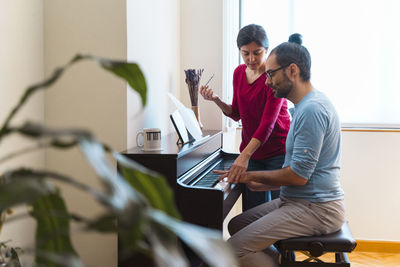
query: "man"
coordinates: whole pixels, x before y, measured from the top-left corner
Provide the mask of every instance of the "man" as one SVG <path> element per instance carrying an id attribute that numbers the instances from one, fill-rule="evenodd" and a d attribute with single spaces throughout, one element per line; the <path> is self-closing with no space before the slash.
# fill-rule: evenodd
<path id="1" fill-rule="evenodd" d="M 286 98 L 294 103 L 295 107 L 286 143 L 286 152 L 285 161 L 282 169 L 270 171 L 246 172 L 237 179 L 227 180 L 233 183 L 244 183 L 254 191 L 281 189 L 280 198 L 253 208 L 237 216 L 230 221 L 228 228 L 231 235 L 229 242 L 233 247 L 242 266 L 279 266 L 279 254 L 272 245 L 278 240 L 294 237 L 326 234 L 339 230 L 344 222 L 344 194 L 339 182 L 341 143 L 340 122 L 334 107 L 325 95 L 313 88 L 310 79 L 311 58 L 307 49 L 301 45 L 301 35 L 295 34 L 289 38 L 289 42 L 283 43 L 271 51 L 266 63 L 267 84 L 273 89 L 275 97 Z M 220 171 L 222 179 L 229 176 L 227 172 Z"/>

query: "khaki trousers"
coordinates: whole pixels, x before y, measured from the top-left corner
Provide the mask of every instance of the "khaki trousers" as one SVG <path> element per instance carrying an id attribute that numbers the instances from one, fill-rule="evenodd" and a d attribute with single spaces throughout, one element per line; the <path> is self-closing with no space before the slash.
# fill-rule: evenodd
<path id="1" fill-rule="evenodd" d="M 234 218 L 229 222 L 228 227 L 231 237 L 228 241 L 232 246 L 239 260 L 241 267 L 245 267 L 250 266 L 255 267 L 260 266 L 264 267 L 273 266 L 279 266 L 279 253 L 273 245 L 276 241 L 293 237 L 318 235 L 331 233 L 340 229 L 345 220 L 344 201 L 340 200 L 316 203 L 307 201 L 302 199 L 286 198 L 281 196 L 280 198 L 260 205 L 244 212 Z"/>

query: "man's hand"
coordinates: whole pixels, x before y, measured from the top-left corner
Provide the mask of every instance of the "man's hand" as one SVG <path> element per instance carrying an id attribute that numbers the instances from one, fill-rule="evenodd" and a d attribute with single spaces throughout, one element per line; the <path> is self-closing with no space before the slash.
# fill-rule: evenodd
<path id="1" fill-rule="evenodd" d="M 238 183 L 242 183 L 246 184 L 249 189 L 253 191 L 265 191 L 274 190 L 278 190 L 281 188 L 278 186 L 270 186 L 252 181 L 249 180 L 249 175 L 246 175 L 249 173 L 244 172 L 240 177 Z M 212 172 L 222 175 L 219 177 L 219 181 L 226 180 L 229 173 L 229 171 L 223 170 L 215 170 Z"/>
<path id="2" fill-rule="evenodd" d="M 221 180 L 227 177 L 228 182 L 233 183 L 242 183 L 249 184 L 255 182 L 258 184 L 263 184 L 271 188 L 265 189 L 266 190 L 275 190 L 276 187 L 285 186 L 302 186 L 308 183 L 308 179 L 302 177 L 298 175 L 288 166 L 284 168 L 275 170 L 245 172 L 240 175 L 236 181 L 229 180 L 230 169 L 229 171 L 224 170 L 222 171 L 214 171 L 214 172 L 222 175 L 218 178 Z M 257 192 L 261 189 L 259 185 L 252 185 Z"/>
<path id="3" fill-rule="evenodd" d="M 220 181 L 225 180 L 223 179 L 228 180 L 224 178 L 227 178 L 229 171 L 225 170 L 213 170 L 214 173 L 219 174 L 220 174 L 219 178 L 217 179 Z"/>
<path id="4" fill-rule="evenodd" d="M 229 180 L 228 175 L 229 177 L 230 170 L 213 170 L 213 172 L 220 175 L 218 179 L 220 181 L 224 180 L 225 181 L 236 184 L 237 183 L 246 183 L 246 172 L 242 173 L 239 177 L 235 182 Z"/>

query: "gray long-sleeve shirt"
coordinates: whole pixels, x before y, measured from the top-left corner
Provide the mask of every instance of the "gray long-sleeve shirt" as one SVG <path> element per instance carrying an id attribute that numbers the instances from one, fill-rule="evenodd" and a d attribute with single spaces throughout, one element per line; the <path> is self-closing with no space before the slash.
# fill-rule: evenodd
<path id="1" fill-rule="evenodd" d="M 290 166 L 295 173 L 304 178 L 309 179 L 305 186 L 281 186 L 281 195 L 290 198 L 301 198 L 313 202 L 325 202 L 344 198 L 344 193 L 339 182 L 340 168 L 341 146 L 341 131 L 339 117 L 334 107 L 328 98 L 321 92 L 314 90 L 306 95 L 299 103 L 295 105 L 293 116 L 286 142 L 286 152 L 285 161 L 283 167 Z"/>

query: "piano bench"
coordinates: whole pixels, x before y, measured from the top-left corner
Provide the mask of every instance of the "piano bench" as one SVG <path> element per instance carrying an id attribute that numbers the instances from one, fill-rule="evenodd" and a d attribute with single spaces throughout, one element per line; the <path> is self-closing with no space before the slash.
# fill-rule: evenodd
<path id="1" fill-rule="evenodd" d="M 345 222 L 340 230 L 331 234 L 316 236 L 312 236 L 293 238 L 277 241 L 275 245 L 281 253 L 281 266 L 286 267 L 326 267 L 330 266 L 341 267 L 350 267 L 350 263 L 347 254 L 353 251 L 357 244 L 352 235 L 347 222 Z M 325 253 L 335 253 L 335 262 L 323 262 L 319 257 Z M 295 251 L 301 252 L 309 257 L 303 261 L 296 261 Z"/>

